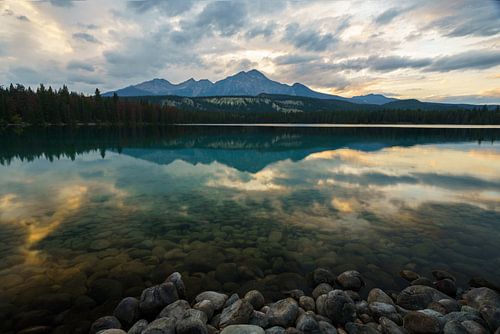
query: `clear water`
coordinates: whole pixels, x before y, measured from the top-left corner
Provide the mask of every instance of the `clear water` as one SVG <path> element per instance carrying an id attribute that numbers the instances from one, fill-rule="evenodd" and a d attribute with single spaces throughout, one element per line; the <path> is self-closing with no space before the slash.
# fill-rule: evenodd
<path id="1" fill-rule="evenodd" d="M 500 275 L 500 129 L 457 129 L 279 128 L 169 127 L 163 128 L 123 129 L 67 128 L 10 130 L 0 134 L 0 314 L 4 332 L 34 325 L 44 324 L 77 332 L 97 317 L 108 313 L 123 296 L 137 296 L 144 287 L 160 282 L 173 270 L 182 272 L 191 298 L 199 291 L 208 289 L 242 293 L 256 287 L 269 298 L 277 298 L 287 289 L 298 288 L 309 289 L 308 274 L 316 267 L 328 267 L 337 273 L 349 269 L 358 269 L 366 279 L 368 287 L 399 288 L 403 285 L 397 274 L 404 267 L 429 275 L 433 268 L 449 269 L 463 285 L 472 276 L 482 276 L 498 284 Z"/>

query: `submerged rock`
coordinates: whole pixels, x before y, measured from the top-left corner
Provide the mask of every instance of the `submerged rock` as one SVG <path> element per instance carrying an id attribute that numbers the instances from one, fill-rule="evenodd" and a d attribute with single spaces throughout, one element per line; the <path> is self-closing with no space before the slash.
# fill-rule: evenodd
<path id="1" fill-rule="evenodd" d="M 247 301 L 252 305 L 255 310 L 259 310 L 263 307 L 265 302 L 264 297 L 259 291 L 255 290 L 251 290 L 246 293 L 243 299 Z"/>
<path id="2" fill-rule="evenodd" d="M 409 310 L 418 310 L 425 309 L 429 303 L 443 299 L 449 298 L 448 296 L 441 292 L 433 288 L 427 286 L 417 285 L 406 287 L 398 296 L 397 299 L 397 304 L 402 307 Z"/>
<path id="3" fill-rule="evenodd" d="M 324 303 L 324 314 L 329 318 L 336 324 L 344 325 L 348 322 L 354 321 L 356 317 L 356 308 L 354 303 L 347 293 L 341 290 L 334 290 L 329 292 L 326 296 Z"/>
<path id="4" fill-rule="evenodd" d="M 346 271 L 342 273 L 336 278 L 336 282 L 341 286 L 343 290 L 348 290 L 359 291 L 365 284 L 363 279 L 361 275 L 358 271 L 350 270 L 351 271 Z"/>
<path id="5" fill-rule="evenodd" d="M 223 307 L 228 297 L 226 294 L 219 293 L 214 291 L 205 291 L 196 296 L 195 301 L 198 302 L 205 300 L 207 300 L 211 301 L 214 306 L 216 311 L 221 310 Z"/>
<path id="6" fill-rule="evenodd" d="M 229 306 L 223 309 L 219 323 L 220 329 L 229 325 L 243 324 L 248 323 L 250 318 L 253 313 L 253 307 L 248 301 L 240 299 Z"/>
<path id="7" fill-rule="evenodd" d="M 105 316 L 96 320 L 91 326 L 90 330 L 90 334 L 95 334 L 101 331 L 108 329 L 119 329 L 121 328 L 121 324 L 117 318 L 113 316 Z"/>
<path id="8" fill-rule="evenodd" d="M 135 298 L 131 297 L 126 297 L 118 304 L 113 313 L 114 316 L 123 324 L 128 327 L 135 323 L 140 317 L 139 305 L 139 301 Z"/>
<path id="9" fill-rule="evenodd" d="M 411 333 L 420 334 L 429 334 L 440 333 L 441 329 L 441 324 L 438 318 L 428 314 L 422 312 L 418 312 L 412 311 L 407 314 L 404 318 L 404 328 Z"/>

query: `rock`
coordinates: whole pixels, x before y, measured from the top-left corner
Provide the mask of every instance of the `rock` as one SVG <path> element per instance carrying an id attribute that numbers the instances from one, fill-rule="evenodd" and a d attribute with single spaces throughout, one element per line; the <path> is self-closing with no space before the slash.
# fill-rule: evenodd
<path id="1" fill-rule="evenodd" d="M 468 320 L 464 321 L 460 324 L 469 332 L 467 333 L 476 334 L 487 334 L 488 332 L 483 326 L 478 323 L 474 321 Z M 496 333 L 498 330 L 494 332 Z"/>
<path id="2" fill-rule="evenodd" d="M 146 329 L 148 325 L 148 321 L 143 319 L 142 319 L 140 320 L 139 320 L 129 329 L 128 334 L 140 334 Z"/>
<path id="3" fill-rule="evenodd" d="M 426 286 L 433 287 L 433 282 L 429 279 L 425 277 L 421 277 L 411 282 L 410 285 L 414 286 L 415 285 L 421 285 Z"/>
<path id="4" fill-rule="evenodd" d="M 222 330 L 220 334 L 261 334 L 268 333 L 267 330 L 265 332 L 263 328 L 257 326 L 251 325 L 231 325 L 226 327 Z M 277 334 L 277 332 L 273 332 L 272 334 Z M 284 333 L 284 328 L 283 331 Z"/>
<path id="5" fill-rule="evenodd" d="M 185 300 L 180 299 L 170 304 L 163 308 L 163 310 L 159 313 L 157 318 L 165 318 L 163 317 L 174 318 L 175 320 L 179 320 L 182 319 L 186 311 L 190 309 L 190 307 L 189 303 Z"/>
<path id="6" fill-rule="evenodd" d="M 291 298 L 280 300 L 270 305 L 269 304 L 269 309 L 266 315 L 267 315 L 269 322 L 269 326 L 277 326 L 286 327 L 294 325 L 296 319 L 298 314 L 298 305 L 295 300 Z"/>
<path id="7" fill-rule="evenodd" d="M 236 301 L 240 299 L 238 294 L 237 293 L 233 293 L 226 301 L 224 304 L 223 308 L 227 307 L 234 303 Z"/>
<path id="8" fill-rule="evenodd" d="M 289 296 L 289 297 L 293 298 L 298 301 L 300 298 L 301 297 L 305 295 L 303 291 L 299 289 L 295 289 L 293 290 L 285 291 L 283 292 L 285 296 Z"/>
<path id="9" fill-rule="evenodd" d="M 471 279 L 470 278 L 469 285 L 472 287 L 478 288 L 481 287 L 487 287 L 491 289 L 497 291 L 495 292 L 500 292 L 500 287 L 497 286 L 486 279 L 482 277 L 475 277 Z"/>
<path id="10" fill-rule="evenodd" d="M 354 303 L 350 297 L 342 290 L 333 290 L 328 293 L 324 302 L 324 312 L 326 316 L 332 320 L 334 324 L 338 324 L 343 325 L 348 322 L 354 321 L 356 317 L 356 308 Z"/>
<path id="11" fill-rule="evenodd" d="M 215 311 L 215 308 L 213 304 L 210 300 L 202 300 L 194 305 L 193 308 L 204 312 L 209 320 L 210 319 L 211 319 Z"/>
<path id="12" fill-rule="evenodd" d="M 468 330 L 458 321 L 457 320 L 453 320 L 448 322 L 447 322 L 444 327 L 443 332 L 445 334 L 470 334 Z"/>
<path id="13" fill-rule="evenodd" d="M 454 297 L 455 297 L 457 292 L 457 288 L 454 281 L 450 279 L 446 278 L 435 282 L 433 284 L 436 289 L 444 293 L 449 296 Z"/>
<path id="14" fill-rule="evenodd" d="M 500 308 L 500 295 L 493 290 L 486 287 L 480 288 L 474 288 L 468 291 L 463 297 L 466 301 L 468 305 L 473 307 L 477 309 L 480 309 L 485 306 L 491 306 L 495 308 Z"/>
<path id="15" fill-rule="evenodd" d="M 391 297 L 390 297 L 382 290 L 378 288 L 375 288 L 371 290 L 370 291 L 367 298 L 367 302 L 370 303 L 377 302 L 395 305 L 394 302 Z"/>
<path id="16" fill-rule="evenodd" d="M 480 309 L 480 313 L 482 317 L 486 322 L 490 331 L 494 332 L 496 330 L 500 327 L 500 308 L 496 308 L 492 306 L 488 305 L 486 305 Z"/>
<path id="17" fill-rule="evenodd" d="M 396 309 L 395 306 L 390 304 L 377 302 L 373 302 L 369 304 L 370 315 L 371 314 L 375 320 L 377 320 L 381 317 L 385 317 L 388 318 L 398 324 L 402 324 L 402 320 L 400 315 L 398 314 Z"/>
<path id="18" fill-rule="evenodd" d="M 284 334 L 285 332 L 285 328 L 278 326 L 274 326 L 265 330 L 265 334 Z"/>
<path id="19" fill-rule="evenodd" d="M 359 291 L 365 284 L 363 279 L 360 273 L 354 270 L 349 270 L 351 271 L 346 271 L 342 273 L 337 277 L 336 282 L 341 286 L 343 290 L 350 290 Z"/>
<path id="20" fill-rule="evenodd" d="M 400 277 L 401 277 L 409 282 L 411 282 L 421 277 L 420 276 L 420 275 L 410 270 L 401 270 L 399 273 Z"/>
<path id="21" fill-rule="evenodd" d="M 220 310 L 223 308 L 225 303 L 228 298 L 229 297 L 225 294 L 220 293 L 212 291 L 206 291 L 201 293 L 196 296 L 195 301 L 198 302 L 205 300 L 207 300 L 211 301 L 214 306 L 216 311 Z"/>
<path id="22" fill-rule="evenodd" d="M 205 324 L 202 320 L 192 317 L 187 317 L 177 321 L 176 326 L 176 334 L 208 334 L 208 332 L 207 328 Z"/>
<path id="23" fill-rule="evenodd" d="M 320 333 L 323 334 L 337 334 L 337 330 L 333 325 L 328 322 L 324 321 L 320 320 L 322 321 L 319 321 L 319 325 Z"/>
<path id="24" fill-rule="evenodd" d="M 46 326 L 33 326 L 35 327 L 30 327 L 17 332 L 16 334 L 46 334 L 51 333 L 52 329 L 52 327 Z"/>
<path id="25" fill-rule="evenodd" d="M 426 286 L 418 285 L 410 286 L 401 291 L 397 298 L 397 304 L 402 307 L 409 310 L 418 310 L 426 308 L 429 303 L 443 299 L 449 298 L 445 294 L 433 288 Z"/>
<path id="26" fill-rule="evenodd" d="M 268 327 L 268 317 L 267 317 L 266 313 L 254 310 L 251 317 L 250 316 L 249 324 L 258 326 L 264 328 Z"/>
<path id="27" fill-rule="evenodd" d="M 311 311 L 315 312 L 316 307 L 314 299 L 308 296 L 303 296 L 299 298 L 299 306 L 303 308 L 306 311 Z"/>
<path id="28" fill-rule="evenodd" d="M 136 322 L 140 317 L 139 305 L 139 301 L 135 298 L 131 297 L 126 297 L 120 302 L 114 310 L 113 315 L 124 325 L 128 328 L 130 326 Z"/>
<path id="29" fill-rule="evenodd" d="M 189 309 L 184 313 L 183 318 L 189 318 L 196 319 L 200 320 L 203 324 L 206 324 L 208 321 L 207 315 L 202 311 L 194 309 Z"/>
<path id="30" fill-rule="evenodd" d="M 174 272 L 169 276 L 168 277 L 165 282 L 169 282 L 173 283 L 176 288 L 179 298 L 185 298 L 185 294 L 186 290 L 184 283 L 182 279 L 182 275 L 178 272 Z"/>
<path id="31" fill-rule="evenodd" d="M 264 297 L 259 291 L 255 290 L 251 290 L 246 293 L 243 299 L 248 301 L 253 307 L 255 310 L 259 310 L 263 307 L 265 302 Z"/>
<path id="32" fill-rule="evenodd" d="M 38 309 L 47 310 L 54 313 L 58 313 L 70 308 L 72 306 L 72 302 L 73 296 L 67 293 L 56 293 L 54 294 L 45 294 L 40 296 L 35 299 L 34 304 L 36 304 Z"/>
<path id="33" fill-rule="evenodd" d="M 384 317 L 380 317 L 379 319 L 380 327 L 381 325 L 381 330 L 383 334 L 404 334 L 408 333 L 404 329 L 400 327 L 393 321 L 388 318 Z"/>
<path id="34" fill-rule="evenodd" d="M 314 317 L 312 312 L 310 313 L 306 312 L 298 317 L 296 324 L 296 328 L 301 331 L 305 333 L 318 333 L 319 331 L 319 324 Z"/>
<path id="35" fill-rule="evenodd" d="M 316 312 L 321 315 L 326 316 L 325 303 L 328 295 L 327 294 L 323 294 L 316 299 Z"/>
<path id="36" fill-rule="evenodd" d="M 465 312 L 459 311 L 461 312 L 451 312 L 443 316 L 442 318 L 444 322 L 447 322 L 455 320 L 460 322 L 467 321 L 474 321 L 479 323 L 482 325 L 487 326 L 485 322 L 481 317 L 481 316 L 475 313 L 469 312 Z"/>
<path id="37" fill-rule="evenodd" d="M 460 310 L 460 304 L 454 299 L 441 299 L 443 300 L 439 300 L 438 303 L 443 306 L 446 310 L 445 314 L 446 313 L 455 312 Z"/>
<path id="38" fill-rule="evenodd" d="M 304 334 L 303 332 L 299 330 L 294 327 L 288 327 L 285 331 L 284 333 L 287 334 Z"/>
<path id="39" fill-rule="evenodd" d="M 380 334 L 377 330 L 368 325 L 360 324 L 352 322 L 350 322 L 345 325 L 345 328 L 349 334 Z"/>
<path id="40" fill-rule="evenodd" d="M 170 318 L 162 317 L 164 318 L 159 318 L 150 323 L 146 328 L 141 334 L 175 334 L 176 330 L 176 329 L 175 325 L 176 321 L 174 318 Z"/>
<path id="41" fill-rule="evenodd" d="M 454 281 L 456 281 L 455 277 L 451 275 L 451 274 L 444 270 L 433 270 L 432 273 L 436 280 L 450 279 Z"/>
<path id="42" fill-rule="evenodd" d="M 411 333 L 418 334 L 423 334 L 440 333 L 441 329 L 441 325 L 439 319 L 433 316 L 420 312 L 411 311 L 404 318 L 403 323 L 404 323 L 403 327 Z"/>
<path id="43" fill-rule="evenodd" d="M 113 316 L 105 316 L 96 320 L 91 326 L 89 334 L 95 334 L 100 331 L 108 329 L 121 329 L 121 324 L 117 318 Z"/>
<path id="44" fill-rule="evenodd" d="M 123 330 L 119 329 L 109 329 L 99 332 L 99 334 L 126 334 L 128 333 Z"/>
<path id="45" fill-rule="evenodd" d="M 150 316 L 155 316 L 159 312 L 166 306 L 178 300 L 178 294 L 176 288 L 172 282 L 169 282 L 151 287 L 146 289 L 142 292 L 139 305 L 141 313 Z"/>
<path id="46" fill-rule="evenodd" d="M 326 294 L 334 289 L 333 288 L 330 284 L 326 283 L 321 283 L 313 290 L 312 295 L 314 299 L 317 299 L 320 295 L 325 294 Z"/>
<path id="47" fill-rule="evenodd" d="M 219 325 L 220 328 L 223 328 L 229 325 L 244 324 L 248 323 L 250 318 L 253 313 L 253 307 L 248 301 L 240 299 L 229 306 L 223 309 L 220 320 Z"/>
<path id="48" fill-rule="evenodd" d="M 322 283 L 333 284 L 334 284 L 335 280 L 335 276 L 330 270 L 323 268 L 318 268 L 314 270 L 313 275 L 313 280 L 314 286 L 316 286 Z"/>

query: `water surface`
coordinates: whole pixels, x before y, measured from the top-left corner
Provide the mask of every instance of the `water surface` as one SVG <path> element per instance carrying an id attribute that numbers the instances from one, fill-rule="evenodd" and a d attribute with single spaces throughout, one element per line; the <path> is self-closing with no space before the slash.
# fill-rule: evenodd
<path id="1" fill-rule="evenodd" d="M 500 149 L 498 129 L 259 128 L 236 127 L 168 127 L 131 129 L 66 128 L 10 130 L 0 135 L 0 309 L 4 331 L 45 324 L 72 332 L 84 331 L 90 320 L 109 312 L 123 296 L 137 296 L 144 287 L 160 282 L 173 270 L 182 271 L 191 299 L 198 291 L 209 289 L 242 293 L 252 288 L 260 289 L 269 298 L 278 298 L 284 290 L 295 288 L 308 289 L 307 275 L 316 267 L 327 267 L 338 273 L 347 269 L 357 269 L 363 274 L 369 287 L 398 288 L 404 283 L 396 275 L 401 268 L 408 268 L 428 275 L 433 268 L 449 269 L 463 285 L 471 276 L 482 276 L 498 284 L 500 273 Z"/>

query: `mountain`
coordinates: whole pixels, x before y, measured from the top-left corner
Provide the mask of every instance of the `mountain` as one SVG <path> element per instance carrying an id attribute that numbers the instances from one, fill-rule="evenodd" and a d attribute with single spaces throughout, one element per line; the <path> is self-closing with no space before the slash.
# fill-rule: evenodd
<path id="1" fill-rule="evenodd" d="M 300 83 L 289 85 L 272 80 L 268 78 L 262 73 L 254 69 L 247 72 L 243 71 L 214 83 L 206 79 L 197 81 L 192 78 L 178 84 L 173 84 L 164 79 L 155 79 L 114 91 L 104 93 L 103 96 L 112 96 L 114 92 L 119 96 L 131 97 L 136 96 L 160 96 L 173 95 L 187 97 L 235 96 L 257 96 L 260 94 L 271 94 L 297 96 L 321 99 L 332 99 L 345 101 L 360 104 L 376 104 L 380 105 L 397 100 L 377 94 L 372 94 L 350 98 L 317 92 Z"/>

